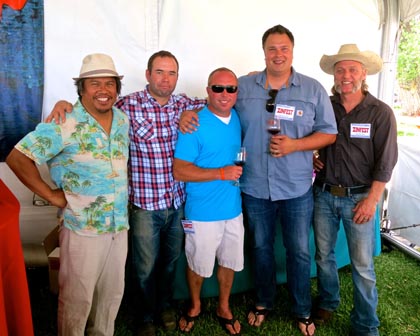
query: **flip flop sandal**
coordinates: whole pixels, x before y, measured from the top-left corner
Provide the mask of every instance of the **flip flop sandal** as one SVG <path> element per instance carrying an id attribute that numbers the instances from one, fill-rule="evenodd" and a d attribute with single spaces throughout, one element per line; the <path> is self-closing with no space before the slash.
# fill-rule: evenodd
<path id="1" fill-rule="evenodd" d="M 239 322 L 239 320 L 234 317 L 233 317 L 230 319 L 221 317 L 221 316 L 216 315 L 217 318 L 220 325 L 223 329 L 225 331 L 230 335 L 236 335 L 240 335 L 240 332 L 235 334 L 231 334 L 227 327 L 229 324 L 236 333 L 236 331 L 235 326 L 234 326 L 237 321 Z"/>
<path id="2" fill-rule="evenodd" d="M 181 315 L 180 320 L 183 319 L 186 321 L 186 325 L 184 329 L 185 330 L 181 330 L 181 329 L 179 330 L 184 333 L 189 333 L 193 330 L 195 323 L 196 319 L 197 319 L 200 317 L 201 313 L 195 316 L 191 316 L 186 313 L 188 312 L 186 312 Z M 191 322 L 192 324 L 189 330 L 186 330 Z M 178 325 L 179 327 L 179 322 Z"/>
<path id="3" fill-rule="evenodd" d="M 309 330 L 309 326 L 313 324 L 315 328 L 315 325 L 312 319 L 310 317 L 308 318 L 296 318 L 299 330 L 301 331 L 302 335 L 307 336 L 311 336 L 315 335 L 315 332 L 311 334 L 310 334 Z M 305 330 L 305 334 L 300 328 L 299 323 L 301 323 L 305 325 L 306 326 Z"/>
<path id="4" fill-rule="evenodd" d="M 247 318 L 251 313 L 254 314 L 255 318 L 254 324 L 252 324 L 252 326 L 259 327 L 265 322 L 266 318 L 270 311 L 269 309 L 263 308 L 259 309 L 255 307 L 251 307 L 253 308 L 250 308 L 247 314 Z M 259 326 L 255 326 L 255 322 L 258 320 L 258 316 L 262 316 L 264 317 Z"/>

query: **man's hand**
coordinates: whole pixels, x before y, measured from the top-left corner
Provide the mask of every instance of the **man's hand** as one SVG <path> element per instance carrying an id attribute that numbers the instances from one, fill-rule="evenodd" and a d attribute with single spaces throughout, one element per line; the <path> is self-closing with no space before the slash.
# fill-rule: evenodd
<path id="1" fill-rule="evenodd" d="M 73 105 L 67 101 L 61 100 L 56 103 L 52 111 L 49 116 L 45 119 L 45 122 L 48 123 L 52 122 L 54 120 L 56 124 L 64 123 L 66 120 L 66 113 L 70 113 L 72 111 Z"/>
<path id="2" fill-rule="evenodd" d="M 313 167 L 316 172 L 318 172 L 322 170 L 324 166 L 324 164 L 319 158 L 319 154 L 315 154 L 314 152 L 313 157 Z"/>
<path id="3" fill-rule="evenodd" d="M 223 169 L 223 174 L 224 176 L 220 179 L 226 180 L 230 180 L 235 181 L 239 179 L 242 174 L 243 170 L 243 167 L 234 165 L 230 166 L 226 166 L 220 169 Z"/>
<path id="4" fill-rule="evenodd" d="M 371 220 L 374 216 L 376 211 L 376 202 L 368 198 L 366 198 L 357 203 L 357 204 L 353 210 L 354 214 L 353 221 L 357 224 L 364 224 Z"/>
<path id="5" fill-rule="evenodd" d="M 294 152 L 297 150 L 296 143 L 295 139 L 289 138 L 288 136 L 284 135 L 276 135 L 271 137 L 269 149 L 272 156 L 275 157 L 282 157 Z"/>
<path id="6" fill-rule="evenodd" d="M 353 221 L 357 224 L 363 224 L 371 220 L 375 214 L 377 205 L 381 198 L 383 194 L 386 184 L 387 183 L 375 180 L 372 183 L 370 190 L 366 198 L 362 200 L 357 204 L 353 210 L 354 214 Z"/>
<path id="7" fill-rule="evenodd" d="M 199 126 L 199 120 L 197 112 L 200 110 L 187 110 L 182 113 L 181 116 L 179 124 L 179 129 L 183 134 L 188 133 L 192 133 L 196 131 Z"/>
<path id="8" fill-rule="evenodd" d="M 51 205 L 55 206 L 59 208 L 63 208 L 67 205 L 67 201 L 64 195 L 64 192 L 60 189 L 53 189 L 52 192 L 51 196 L 47 199 Z"/>

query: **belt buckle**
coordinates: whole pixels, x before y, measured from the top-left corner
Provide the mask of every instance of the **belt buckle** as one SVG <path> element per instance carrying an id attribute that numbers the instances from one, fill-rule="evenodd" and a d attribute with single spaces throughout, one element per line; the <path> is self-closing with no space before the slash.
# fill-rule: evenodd
<path id="1" fill-rule="evenodd" d="M 338 186 L 331 186 L 330 189 L 330 193 L 334 196 L 344 197 L 347 196 L 346 193 L 346 188 Z"/>

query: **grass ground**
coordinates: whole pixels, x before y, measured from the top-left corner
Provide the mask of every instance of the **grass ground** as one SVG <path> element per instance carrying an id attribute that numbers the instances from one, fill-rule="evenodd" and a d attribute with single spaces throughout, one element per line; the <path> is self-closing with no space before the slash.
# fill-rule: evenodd
<path id="1" fill-rule="evenodd" d="M 380 332 L 382 336 L 420 335 L 420 262 L 408 256 L 397 250 L 389 250 L 385 248 L 382 254 L 375 259 L 379 297 L 378 313 L 381 323 Z M 232 296 L 231 302 L 234 313 L 242 323 L 242 335 L 287 336 L 300 335 L 299 331 L 291 320 L 289 314 L 289 304 L 287 290 L 284 285 L 278 285 L 276 307 L 264 325 L 258 329 L 249 327 L 246 323 L 246 312 L 251 303 L 252 293 L 236 294 Z M 56 335 L 56 317 L 57 297 L 51 294 L 48 289 L 48 270 L 41 268 L 28 270 L 28 279 L 33 309 L 33 316 L 35 335 L 43 336 Z M 328 324 L 317 329 L 317 336 L 336 336 L 349 335 L 349 316 L 352 306 L 352 293 L 351 270 L 349 266 L 340 270 L 341 290 L 341 304 L 332 321 Z M 217 302 L 215 298 L 203 299 L 204 314 L 198 319 L 191 335 L 226 335 L 218 324 L 214 314 Z M 135 335 L 136 324 L 135 317 L 135 305 L 132 293 L 127 289 L 116 323 L 115 335 L 120 336 Z M 164 333 L 163 329 L 158 329 L 158 335 L 183 335 L 178 331 Z M 316 296 L 316 280 L 312 279 L 312 285 L 313 295 Z M 180 310 L 185 302 L 178 302 Z"/>

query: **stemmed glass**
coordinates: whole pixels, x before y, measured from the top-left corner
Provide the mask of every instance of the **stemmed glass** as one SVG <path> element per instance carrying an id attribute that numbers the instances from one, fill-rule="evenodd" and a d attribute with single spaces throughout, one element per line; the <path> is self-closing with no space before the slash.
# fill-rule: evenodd
<path id="1" fill-rule="evenodd" d="M 267 131 L 272 135 L 274 135 L 278 134 L 281 130 L 280 119 L 278 118 L 272 117 L 267 120 L 266 127 Z"/>
<path id="2" fill-rule="evenodd" d="M 267 119 L 266 126 L 266 130 L 272 135 L 277 135 L 281 130 L 280 119 L 275 117 L 270 117 L 272 118 Z M 271 154 L 270 150 L 267 152 Z"/>
<path id="3" fill-rule="evenodd" d="M 244 166 L 246 161 L 246 148 L 244 147 L 240 147 L 240 148 L 236 153 L 234 161 L 234 164 L 237 166 Z M 240 186 L 239 179 L 235 181 L 234 181 L 233 185 L 236 186 Z"/>

